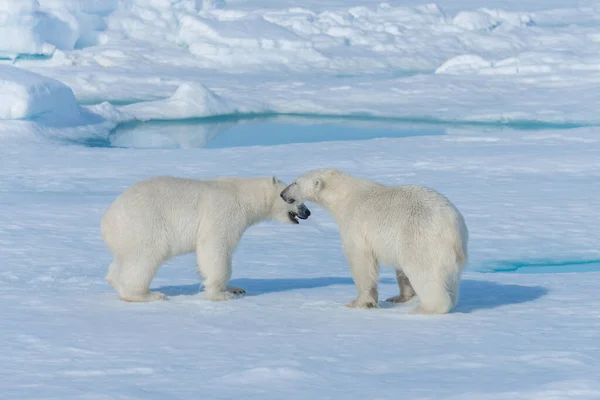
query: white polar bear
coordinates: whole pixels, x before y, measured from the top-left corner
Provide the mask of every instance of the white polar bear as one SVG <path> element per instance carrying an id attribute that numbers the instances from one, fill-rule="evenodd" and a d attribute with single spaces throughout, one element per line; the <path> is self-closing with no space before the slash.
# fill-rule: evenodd
<path id="1" fill-rule="evenodd" d="M 102 219 L 101 230 L 104 241 L 114 257 L 106 278 L 124 301 L 141 302 L 164 299 L 165 294 L 149 291 L 150 283 L 161 264 L 171 257 L 196 251 L 199 272 L 204 279 L 205 294 L 212 300 L 228 300 L 234 298 L 233 294 L 244 294 L 243 289 L 226 286 L 232 274 L 231 266 L 232 256 L 243 233 L 250 226 L 265 220 L 278 220 L 285 223 L 298 223 L 298 218 L 307 219 L 311 212 L 300 202 L 289 204 L 280 199 L 280 193 L 287 186 L 274 177 L 245 179 L 225 177 L 205 181 L 165 177 L 157 177 L 137 183 L 125 190 L 108 209 Z"/>
<path id="2" fill-rule="evenodd" d="M 320 169 L 307 172 L 296 180 L 281 193 L 282 199 L 291 204 L 311 201 L 323 206 L 332 214 L 339 226 L 343 247 L 358 293 L 357 299 L 349 303 L 349 307 L 369 308 L 378 306 L 378 292 L 377 288 L 379 263 L 392 266 L 396 269 L 397 279 L 401 294 L 387 301 L 406 302 L 416 294 L 420 299 L 420 305 L 413 312 L 443 314 L 453 309 L 458 301 L 461 274 L 467 260 L 468 231 L 462 215 L 448 199 L 434 190 L 421 186 L 412 185 L 392 187 L 357 178 L 333 169 Z"/>

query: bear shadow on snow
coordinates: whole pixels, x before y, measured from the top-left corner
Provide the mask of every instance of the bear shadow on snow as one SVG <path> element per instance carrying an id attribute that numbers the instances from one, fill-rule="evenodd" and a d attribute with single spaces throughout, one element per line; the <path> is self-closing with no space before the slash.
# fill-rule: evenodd
<path id="1" fill-rule="evenodd" d="M 541 286 L 526 286 L 514 284 L 507 284 L 490 281 L 463 279 L 461 283 L 461 293 L 459 303 L 452 313 L 469 313 L 481 309 L 491 309 L 503 306 L 530 302 L 540 298 L 547 294 L 548 290 Z M 318 288 L 336 285 L 355 285 L 351 277 L 317 277 L 315 278 L 289 278 L 255 279 L 244 278 L 231 280 L 230 285 L 244 288 L 250 296 L 289 291 L 299 289 L 307 289 Z M 159 291 L 170 297 L 196 295 L 202 290 L 199 283 L 198 284 L 165 286 L 153 289 Z M 382 278 L 379 283 L 387 285 L 395 285 L 396 281 L 392 278 Z M 380 304 L 386 303 L 383 300 L 386 296 L 380 290 Z M 349 291 L 348 298 L 352 297 L 355 292 Z M 395 293 L 387 293 L 388 296 Z M 390 291 L 386 287 L 386 292 Z"/>
<path id="2" fill-rule="evenodd" d="M 263 279 L 249 278 L 232 279 L 228 285 L 241 287 L 247 291 L 247 295 L 251 296 L 288 291 L 299 289 L 308 289 L 324 287 L 336 285 L 355 285 L 351 277 L 316 277 L 314 278 L 267 278 Z M 151 289 L 159 291 L 170 297 L 185 295 L 194 295 L 202 292 L 200 284 L 190 284 L 192 285 L 166 286 Z M 381 283 L 395 283 L 395 280 L 389 279 L 382 279 Z"/>
<path id="3" fill-rule="evenodd" d="M 548 289 L 541 286 L 526 286 L 514 284 L 507 284 L 491 281 L 463 279 L 461 283 L 461 292 L 459 301 L 452 313 L 469 313 L 481 309 L 491 309 L 503 306 L 525 303 L 537 300 L 548 293 Z"/>

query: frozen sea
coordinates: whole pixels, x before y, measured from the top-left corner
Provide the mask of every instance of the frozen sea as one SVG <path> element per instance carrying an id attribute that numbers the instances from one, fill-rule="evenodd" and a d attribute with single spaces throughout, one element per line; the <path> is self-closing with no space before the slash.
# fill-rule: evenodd
<path id="1" fill-rule="evenodd" d="M 475 0 L 322 1 L 218 0 L 0 0 L 0 317 L 0 389 L 3 399 L 322 399 L 600 399 L 600 117 L 600 5 L 593 1 Z M 289 182 L 308 169 L 330 167 L 386 184 L 424 184 L 446 194 L 464 214 L 470 233 L 470 257 L 456 310 L 446 316 L 409 315 L 414 304 L 381 304 L 379 309 L 357 310 L 343 307 L 356 294 L 332 217 L 314 204 L 312 217 L 298 226 L 264 223 L 248 229 L 234 257 L 232 284 L 247 289 L 248 296 L 217 304 L 204 298 L 193 255 L 174 258 L 160 270 L 151 287 L 169 295 L 165 302 L 137 304 L 122 302 L 104 279 L 111 258 L 101 239 L 98 225 L 103 212 L 126 187 L 149 176 L 166 175 L 203 179 L 222 175 L 275 176 Z M 398 294 L 392 269 L 381 268 L 380 299 Z"/>

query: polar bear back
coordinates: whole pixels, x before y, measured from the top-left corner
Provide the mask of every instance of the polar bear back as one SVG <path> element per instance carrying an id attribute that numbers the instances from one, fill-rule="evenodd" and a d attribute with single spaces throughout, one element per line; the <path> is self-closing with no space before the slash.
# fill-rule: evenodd
<path id="1" fill-rule="evenodd" d="M 231 221 L 238 221 L 240 226 L 244 224 L 243 208 L 239 200 L 240 185 L 235 184 L 235 178 L 203 181 L 171 177 L 156 177 L 136 183 L 124 191 L 107 210 L 102 222 L 102 230 L 113 232 L 107 239 L 110 248 L 110 242 L 121 243 L 114 248 L 125 249 L 138 249 L 142 246 L 151 246 L 168 249 L 169 255 L 181 254 L 193 251 L 199 230 L 205 231 L 219 227 L 214 225 L 227 220 L 230 228 L 235 229 Z M 128 245 L 121 245 L 128 241 L 133 241 Z"/>
<path id="2" fill-rule="evenodd" d="M 383 263 L 396 263 L 400 257 L 402 263 L 410 263 L 414 261 L 406 258 L 416 254 L 421 261 L 424 253 L 431 262 L 454 263 L 463 261 L 456 258 L 466 258 L 468 233 L 463 217 L 453 204 L 445 196 L 434 190 L 420 185 L 387 186 L 376 184 L 358 188 L 358 192 L 349 206 L 346 230 L 360 232 L 380 258 Z M 456 254 L 454 259 L 450 260 L 439 259 Z"/>

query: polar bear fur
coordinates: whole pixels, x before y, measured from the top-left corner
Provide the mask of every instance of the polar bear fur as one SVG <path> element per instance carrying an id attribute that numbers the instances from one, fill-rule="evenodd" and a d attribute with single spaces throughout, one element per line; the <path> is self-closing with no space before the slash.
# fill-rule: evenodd
<path id="1" fill-rule="evenodd" d="M 205 293 L 211 300 L 228 300 L 234 298 L 233 294 L 244 294 L 243 289 L 227 287 L 232 272 L 231 265 L 233 254 L 244 231 L 250 226 L 265 220 L 278 220 L 285 223 L 298 223 L 297 218 L 307 219 L 311 212 L 302 203 L 288 204 L 280 198 L 280 192 L 287 186 L 274 177 L 245 179 L 224 177 L 205 181 L 165 177 L 157 177 L 137 183 L 125 190 L 105 212 L 101 225 L 102 238 L 114 257 L 106 278 L 124 301 L 141 302 L 164 299 L 165 294 L 149 291 L 149 286 L 159 267 L 168 259 L 181 254 L 196 252 L 199 271 L 204 280 Z"/>
<path id="2" fill-rule="evenodd" d="M 462 215 L 448 199 L 434 190 L 421 186 L 411 185 L 392 187 L 357 178 L 333 169 L 320 169 L 307 172 L 296 180 L 282 192 L 282 198 L 289 203 L 311 201 L 321 205 L 332 214 L 338 224 L 343 247 L 358 293 L 357 297 L 348 307 L 369 308 L 378 306 L 378 292 L 377 288 L 379 263 L 390 265 L 396 269 L 400 295 L 387 301 L 404 302 L 418 294 L 421 303 L 413 312 L 435 314 L 448 313 L 458 303 L 461 274 L 467 261 L 468 231 Z"/>

